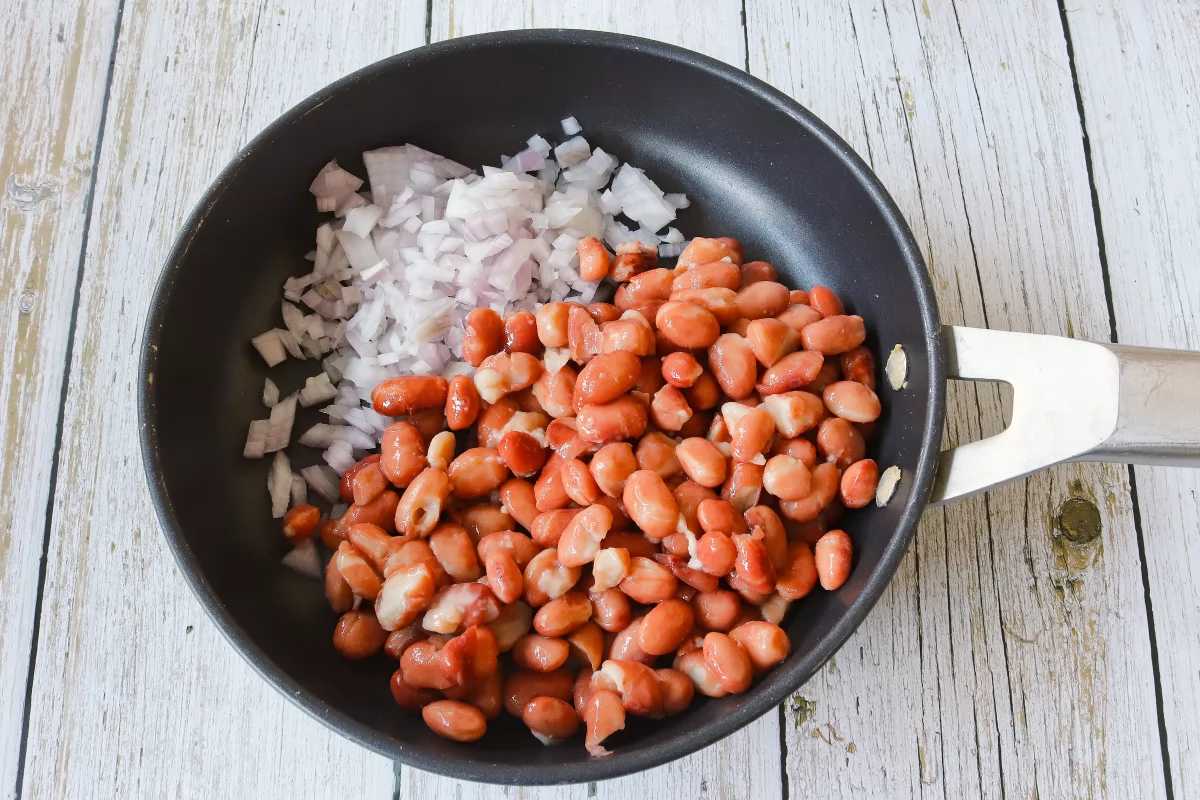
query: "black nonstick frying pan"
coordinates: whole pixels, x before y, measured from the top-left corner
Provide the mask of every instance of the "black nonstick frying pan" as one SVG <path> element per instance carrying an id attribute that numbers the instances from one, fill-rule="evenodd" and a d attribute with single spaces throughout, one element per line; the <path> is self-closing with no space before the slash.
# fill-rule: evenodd
<path id="1" fill-rule="evenodd" d="M 895 572 L 927 504 L 969 494 L 1059 461 L 1082 458 L 1194 464 L 1200 449 L 1200 356 L 941 326 L 926 267 L 906 223 L 875 176 L 841 139 L 805 108 L 745 73 L 700 55 L 647 40 L 578 30 L 495 33 L 432 45 L 379 62 L 324 89 L 284 115 L 254 140 L 217 179 L 186 224 L 160 278 L 145 335 L 140 399 L 144 461 L 159 518 L 184 574 L 217 624 L 262 676 L 309 713 L 367 747 L 421 769 L 470 780 L 527 784 L 593 781 L 653 767 L 715 742 L 777 706 L 824 664 L 864 618 Z M 544 747 L 515 720 L 496 721 L 482 741 L 465 746 L 440 739 L 391 699 L 387 683 L 395 665 L 384 657 L 351 664 L 329 645 L 334 620 L 319 586 L 279 565 L 286 545 L 269 513 L 264 463 L 240 458 L 248 421 L 263 416 L 260 395 L 266 368 L 248 340 L 276 325 L 283 279 L 304 272 L 318 218 L 307 184 L 329 158 L 362 175 L 362 151 L 408 141 L 476 167 L 518 150 L 532 132 L 558 136 L 558 120 L 573 114 L 582 122 L 589 142 L 639 166 L 660 185 L 693 198 L 677 224 L 687 235 L 736 235 L 751 256 L 771 262 L 790 286 L 828 285 L 869 325 L 869 346 L 884 357 L 898 344 L 907 356 L 906 387 L 896 392 L 880 381 L 884 409 L 870 453 L 882 467 L 900 466 L 903 476 L 890 504 L 847 513 L 843 526 L 855 539 L 855 565 L 849 580 L 834 593 L 818 592 L 795 604 L 785 623 L 794 650 L 790 658 L 744 695 L 715 700 L 698 698 L 684 715 L 653 722 L 636 720 L 609 741 L 613 756 L 591 760 L 582 746 Z M 939 456 L 947 376 L 1010 381 L 1015 387 L 1013 425 L 1001 435 Z M 313 370 L 293 360 L 269 373 L 289 391 Z M 318 419 L 314 409 L 297 421 L 297 432 Z"/>

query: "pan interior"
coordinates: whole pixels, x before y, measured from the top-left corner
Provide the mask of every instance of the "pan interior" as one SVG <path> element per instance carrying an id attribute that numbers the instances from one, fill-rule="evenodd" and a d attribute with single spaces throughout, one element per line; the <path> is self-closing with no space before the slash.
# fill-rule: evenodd
<path id="1" fill-rule="evenodd" d="M 188 576 L 216 618 L 255 666 L 302 706 L 369 746 L 419 767 L 470 779 L 530 783 L 593 780 L 651 766 L 714 741 L 777 704 L 824 663 L 878 596 L 912 536 L 924 492 L 912 492 L 927 482 L 941 424 L 940 356 L 932 348 L 937 319 L 920 257 L 887 198 L 840 141 L 793 103 L 734 70 L 666 46 L 608 35 L 563 32 L 477 37 L 397 57 L 353 76 L 292 111 L 247 148 L 202 202 L 169 262 L 148 332 L 146 369 L 154 375 L 145 396 L 147 463 L 165 529 Z M 250 346 L 249 338 L 280 323 L 281 285 L 286 277 L 305 273 L 319 220 L 307 184 L 330 157 L 363 178 L 361 151 L 409 141 L 477 168 L 518 151 L 533 132 L 561 142 L 560 119 L 577 116 L 588 142 L 640 167 L 665 191 L 685 191 L 693 202 L 675 224 L 687 235 L 736 236 L 750 259 L 768 260 L 792 288 L 827 285 L 868 322 L 870 346 L 881 360 L 896 343 L 905 345 L 911 364 L 907 391 L 880 390 L 886 407 L 869 452 L 882 467 L 898 464 L 907 476 L 891 505 L 847 513 L 842 524 L 856 542 L 855 570 L 836 593 L 818 592 L 796 604 L 786 623 L 794 654 L 750 693 L 717 701 L 699 700 L 681 717 L 631 725 L 613 741 L 613 757 L 590 761 L 582 746 L 542 747 L 514 720 L 497 721 L 483 740 L 469 747 L 441 740 L 391 700 L 387 681 L 396 664 L 382 656 L 357 664 L 340 659 L 329 644 L 335 620 L 318 584 L 296 575 L 278 563 L 288 547 L 271 517 L 264 483 L 269 461 L 246 461 L 240 455 L 249 421 L 266 415 L 259 396 L 267 375 L 287 394 L 318 368 L 291 360 L 270 371 Z M 294 469 L 316 462 L 320 452 L 293 447 Z M 294 437 L 322 417 L 311 408 L 298 416 Z"/>

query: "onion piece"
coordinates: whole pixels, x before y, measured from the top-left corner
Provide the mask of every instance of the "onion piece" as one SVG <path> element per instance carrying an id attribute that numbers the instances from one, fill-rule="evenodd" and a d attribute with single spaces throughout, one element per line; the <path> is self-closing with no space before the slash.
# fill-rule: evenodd
<path id="1" fill-rule="evenodd" d="M 339 477 L 330 467 L 322 465 L 314 465 L 300 470 L 300 474 L 307 485 L 326 502 L 335 503 L 340 500 Z"/>
<path id="2" fill-rule="evenodd" d="M 281 559 L 281 563 L 302 576 L 316 580 L 322 580 L 324 572 L 319 554 L 312 539 L 308 539 L 295 546 Z"/>
<path id="3" fill-rule="evenodd" d="M 267 479 L 267 487 L 270 498 L 272 517 L 278 519 L 284 517 L 287 511 L 291 493 L 291 485 L 292 473 L 289 460 L 285 453 L 276 451 Z"/>
<path id="4" fill-rule="evenodd" d="M 269 378 L 264 379 L 264 386 L 262 394 L 262 400 L 265 407 L 272 408 L 279 402 L 279 390 L 275 383 Z"/>
<path id="5" fill-rule="evenodd" d="M 292 476 L 290 489 L 291 505 L 294 506 L 307 503 L 307 487 L 303 477 L 298 473 L 293 472 Z"/>
<path id="6" fill-rule="evenodd" d="M 273 367 L 286 360 L 287 356 L 284 343 L 279 336 L 279 329 L 272 329 L 253 338 L 251 342 L 260 355 L 269 367 Z"/>

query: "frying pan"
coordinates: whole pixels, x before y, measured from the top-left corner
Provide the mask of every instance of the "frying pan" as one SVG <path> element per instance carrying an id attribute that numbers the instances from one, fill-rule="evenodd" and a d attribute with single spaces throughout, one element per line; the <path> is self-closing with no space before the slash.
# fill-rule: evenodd
<path id="1" fill-rule="evenodd" d="M 281 117 L 246 147 L 212 185 L 182 230 L 159 281 L 144 336 L 140 400 L 143 458 L 156 511 L 183 573 L 218 626 L 260 675 L 307 712 L 357 742 L 406 764 L 468 780 L 529 784 L 595 781 L 649 768 L 709 745 L 776 707 L 825 663 L 861 622 L 891 579 L 916 530 L 923 509 L 1072 458 L 1195 465 L 1200 454 L 1200 355 L 1095 344 L 1044 336 L 942 327 L 925 265 L 908 227 L 878 179 L 841 139 L 805 108 L 742 71 L 680 48 L 624 36 L 580 31 L 526 31 L 468 37 L 429 46 L 376 63 L 320 91 Z M 579 117 L 590 143 L 644 168 L 659 185 L 694 199 L 677 223 L 688 235 L 736 235 L 752 256 L 773 263 L 789 286 L 828 285 L 868 324 L 870 348 L 881 355 L 900 345 L 907 356 L 907 385 L 898 392 L 880 384 L 884 409 L 870 453 L 881 466 L 900 466 L 903 476 L 889 505 L 848 512 L 843 525 L 856 544 L 853 574 L 837 592 L 817 592 L 794 605 L 785 623 L 794 653 L 748 693 L 719 700 L 697 699 L 684 715 L 654 722 L 636 720 L 610 740 L 614 755 L 591 760 L 581 746 L 543 747 L 515 720 L 498 720 L 481 742 L 463 746 L 439 738 L 391 700 L 387 682 L 395 664 L 383 657 L 351 664 L 329 646 L 335 619 L 318 586 L 279 565 L 286 546 L 271 518 L 264 485 L 265 463 L 240 458 L 248 421 L 263 415 L 259 392 L 268 371 L 247 342 L 276 323 L 283 280 L 304 271 L 318 217 L 307 184 L 329 158 L 362 175 L 362 151 L 408 141 L 476 167 L 518 150 L 534 131 L 553 137 L 565 116 Z M 940 454 L 947 377 L 1008 381 L 1014 385 L 1013 422 L 1005 433 Z M 287 391 L 300 386 L 313 367 L 291 361 L 269 373 Z M 297 432 L 318 419 L 313 408 L 297 420 Z"/>

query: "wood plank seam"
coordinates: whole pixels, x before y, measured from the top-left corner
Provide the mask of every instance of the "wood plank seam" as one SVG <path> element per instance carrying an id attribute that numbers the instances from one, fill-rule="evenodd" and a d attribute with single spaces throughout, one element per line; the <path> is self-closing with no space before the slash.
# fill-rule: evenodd
<path id="1" fill-rule="evenodd" d="M 1152 672 L 1166 797 L 1170 800 L 1174 795 L 1169 742 L 1154 612 L 1150 586 L 1148 561 L 1134 466 L 1129 464 L 1127 469 L 1146 613 Z M 1115 343 L 1119 341 L 1116 313 L 1102 221 L 1102 213 L 1095 177 L 1095 172 L 1084 103 L 1080 87 L 1069 20 L 1064 0 L 1058 0 L 1058 7 L 1080 124 L 1084 157 L 1096 232 L 1098 255 L 1110 325 L 1110 341 Z"/>
<path id="2" fill-rule="evenodd" d="M 73 360 L 74 342 L 81 298 L 81 291 L 101 156 L 122 23 L 124 0 L 119 0 L 115 19 L 113 41 L 108 63 L 88 190 L 85 202 L 82 233 L 64 356 L 65 361 L 60 390 L 46 506 L 45 518 L 28 664 L 14 795 L 17 800 L 21 800 L 27 749 L 34 680 L 36 669 L 41 617 L 54 510 L 66 404 Z"/>

